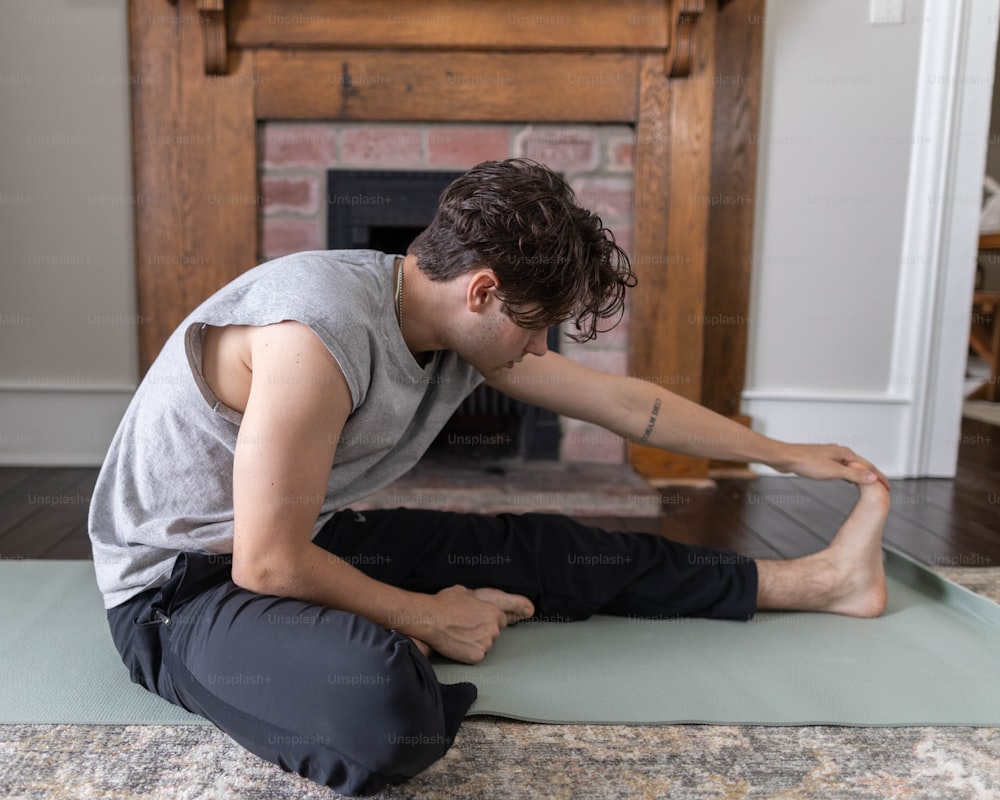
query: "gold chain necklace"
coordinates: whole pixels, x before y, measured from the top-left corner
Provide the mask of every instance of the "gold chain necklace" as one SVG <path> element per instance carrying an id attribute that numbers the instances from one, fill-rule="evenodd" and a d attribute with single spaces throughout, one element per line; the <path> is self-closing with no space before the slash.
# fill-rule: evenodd
<path id="1" fill-rule="evenodd" d="M 403 286 L 403 262 L 399 262 L 398 273 L 396 285 L 395 300 L 395 304 L 396 312 L 400 329 L 402 332 L 402 308 Z"/>

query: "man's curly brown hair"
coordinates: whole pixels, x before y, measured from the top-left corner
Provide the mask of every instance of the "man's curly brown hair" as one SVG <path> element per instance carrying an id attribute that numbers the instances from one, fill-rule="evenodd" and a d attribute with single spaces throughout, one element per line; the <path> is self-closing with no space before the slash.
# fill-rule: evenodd
<path id="1" fill-rule="evenodd" d="M 540 329 L 572 318 L 579 332 L 569 337 L 578 342 L 586 341 L 617 324 L 623 313 L 626 289 L 637 283 L 627 256 L 598 216 L 580 206 L 567 182 L 549 168 L 525 158 L 482 162 L 451 183 L 443 192 L 433 221 L 412 243 L 407 252 L 417 256 L 420 269 L 433 280 L 449 280 L 477 268 L 488 267 L 497 275 L 497 294 L 510 318 L 525 328 Z M 618 317 L 609 328 L 598 330 L 598 320 Z"/>

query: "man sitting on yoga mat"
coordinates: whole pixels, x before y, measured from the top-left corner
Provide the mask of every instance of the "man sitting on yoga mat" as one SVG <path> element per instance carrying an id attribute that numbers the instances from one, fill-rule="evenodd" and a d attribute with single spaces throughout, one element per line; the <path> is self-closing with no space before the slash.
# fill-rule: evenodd
<path id="1" fill-rule="evenodd" d="M 626 288 L 635 284 L 626 256 L 598 217 L 579 206 L 562 178 L 532 161 L 483 162 L 445 189 L 433 222 L 402 258 L 371 251 L 326 251 L 295 254 L 252 268 L 199 306 L 173 334 L 138 388 L 112 443 L 93 495 L 90 524 L 96 570 L 116 645 L 135 682 L 212 722 L 257 755 L 346 794 L 368 794 L 416 775 L 445 754 L 477 693 L 474 684 L 440 685 L 427 658 L 431 651 L 470 665 L 483 659 L 506 625 L 528 618 L 583 619 L 593 614 L 748 619 L 759 609 L 813 610 L 865 617 L 881 614 L 886 602 L 880 535 L 889 507 L 887 482 L 873 466 L 844 446 L 786 444 L 762 436 L 651 383 L 602 373 L 546 351 L 546 328 L 573 319 L 580 340 L 592 339 L 601 319 L 620 316 Z M 757 561 L 727 552 L 675 543 L 656 535 L 602 531 L 554 514 L 488 516 L 407 509 L 355 512 L 347 507 L 409 471 L 465 397 L 483 381 L 516 399 L 604 427 L 635 442 L 711 459 L 757 462 L 813 479 L 846 479 L 860 486 L 859 502 L 825 551 L 793 561 Z"/>

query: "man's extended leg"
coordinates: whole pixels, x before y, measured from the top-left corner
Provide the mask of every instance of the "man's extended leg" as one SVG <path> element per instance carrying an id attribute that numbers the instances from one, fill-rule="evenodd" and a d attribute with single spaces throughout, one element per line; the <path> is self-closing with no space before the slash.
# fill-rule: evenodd
<path id="1" fill-rule="evenodd" d="M 697 616 L 747 620 L 757 608 L 757 571 L 753 560 L 735 553 L 677 543 L 654 534 L 605 531 L 557 514 L 501 514 L 496 516 L 402 509 L 337 513 L 313 542 L 379 580 L 411 591 L 433 593 L 457 584 L 473 589 L 492 587 L 526 597 L 535 605 L 536 619 L 558 621 L 580 620 L 597 613 L 651 617 Z"/>
<path id="2" fill-rule="evenodd" d="M 730 552 L 677 544 L 652 534 L 613 533 L 583 526 L 559 515 L 530 514 L 489 516 L 400 509 L 390 511 L 346 512 L 334 518 L 316 541 L 378 579 L 416 591 L 432 592 L 456 583 L 472 587 L 490 586 L 530 598 L 542 619 L 580 619 L 597 612 L 642 616 L 698 616 L 747 618 L 757 610 L 812 610 L 864 617 L 877 616 L 885 607 L 886 595 L 880 538 L 889 507 L 889 495 L 881 484 L 862 486 L 859 501 L 829 547 L 811 556 L 784 561 L 753 560 Z"/>

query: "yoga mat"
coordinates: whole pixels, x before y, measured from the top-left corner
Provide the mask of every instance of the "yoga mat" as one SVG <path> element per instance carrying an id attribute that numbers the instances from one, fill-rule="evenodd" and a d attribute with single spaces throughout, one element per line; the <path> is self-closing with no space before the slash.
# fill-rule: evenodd
<path id="1" fill-rule="evenodd" d="M 812 613 L 762 613 L 749 623 L 706 620 L 655 621 L 599 616 L 583 622 L 522 623 L 506 630 L 483 662 L 472 667 L 432 658 L 442 682 L 471 681 L 479 687 L 479 698 L 470 712 L 539 722 L 644 724 L 695 723 L 789 725 L 1000 725 L 1000 606 L 934 574 L 902 554 L 886 550 L 890 606 L 881 618 L 866 621 Z M 132 684 L 112 644 L 90 562 L 82 561 L 0 561 L 0 723 L 203 724 L 201 720 Z"/>

